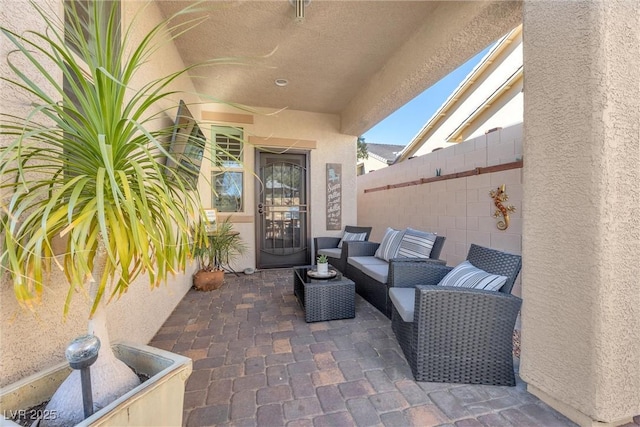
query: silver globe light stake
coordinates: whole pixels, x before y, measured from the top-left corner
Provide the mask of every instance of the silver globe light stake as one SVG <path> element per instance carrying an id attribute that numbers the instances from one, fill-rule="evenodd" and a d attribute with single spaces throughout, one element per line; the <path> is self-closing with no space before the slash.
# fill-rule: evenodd
<path id="1" fill-rule="evenodd" d="M 90 367 L 97 359 L 100 346 L 100 341 L 95 335 L 84 335 L 73 339 L 65 351 L 65 355 L 72 369 L 80 370 L 84 415 L 86 419 L 93 414 L 93 403 L 91 382 Z"/>

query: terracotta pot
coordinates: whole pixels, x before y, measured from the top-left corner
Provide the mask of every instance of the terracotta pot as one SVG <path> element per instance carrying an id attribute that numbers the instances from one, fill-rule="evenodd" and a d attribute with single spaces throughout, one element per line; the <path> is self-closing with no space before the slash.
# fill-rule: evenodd
<path id="1" fill-rule="evenodd" d="M 197 290 L 208 291 L 216 290 L 222 286 L 224 282 L 224 271 L 220 270 L 207 271 L 205 270 L 201 270 L 194 274 L 193 279 L 193 285 Z"/>

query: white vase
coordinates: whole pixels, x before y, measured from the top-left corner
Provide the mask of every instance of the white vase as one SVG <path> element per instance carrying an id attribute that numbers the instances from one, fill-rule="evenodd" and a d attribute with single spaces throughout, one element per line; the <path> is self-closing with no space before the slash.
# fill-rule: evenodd
<path id="1" fill-rule="evenodd" d="M 328 263 L 318 263 L 317 266 L 317 270 L 318 274 L 323 275 L 328 275 Z"/>

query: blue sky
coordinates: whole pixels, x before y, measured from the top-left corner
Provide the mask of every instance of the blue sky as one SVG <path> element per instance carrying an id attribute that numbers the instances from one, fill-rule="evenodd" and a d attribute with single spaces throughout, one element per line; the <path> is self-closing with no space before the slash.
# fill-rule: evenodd
<path id="1" fill-rule="evenodd" d="M 489 50 L 490 45 L 455 70 L 393 113 L 377 125 L 362 135 L 367 143 L 404 145 L 408 144 L 461 82 Z"/>

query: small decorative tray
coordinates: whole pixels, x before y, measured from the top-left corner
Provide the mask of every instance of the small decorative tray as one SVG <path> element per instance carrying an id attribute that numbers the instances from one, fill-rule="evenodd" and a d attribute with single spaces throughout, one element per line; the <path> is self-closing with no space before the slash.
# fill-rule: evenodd
<path id="1" fill-rule="evenodd" d="M 336 277 L 337 273 L 337 271 L 329 269 L 327 274 L 321 274 L 316 271 L 318 270 L 308 270 L 307 273 L 308 276 L 314 279 L 328 279 Z"/>

